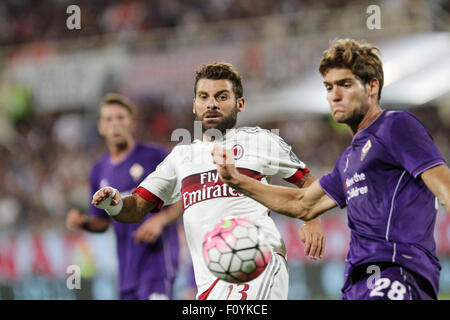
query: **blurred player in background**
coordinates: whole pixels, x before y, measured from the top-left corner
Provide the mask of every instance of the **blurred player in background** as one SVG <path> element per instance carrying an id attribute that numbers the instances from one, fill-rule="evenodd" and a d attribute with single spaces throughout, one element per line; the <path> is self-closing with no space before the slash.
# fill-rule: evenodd
<path id="1" fill-rule="evenodd" d="M 348 224 L 351 231 L 350 246 L 346 261 L 345 282 L 342 290 L 344 299 L 437 299 L 441 266 L 436 256 L 436 245 L 433 237 L 438 199 L 450 213 L 450 171 L 428 132 L 421 122 L 408 112 L 382 110 L 379 104 L 383 82 L 383 71 L 378 49 L 370 44 L 360 43 L 350 39 L 343 39 L 335 42 L 324 52 L 319 69 L 323 77 L 332 116 L 337 122 L 348 124 L 353 134 L 352 144 L 340 156 L 332 172 L 319 179 L 306 189 L 300 190 L 264 185 L 240 174 L 233 165 L 232 152 L 217 146 L 213 153 L 222 180 L 273 210 L 308 220 L 337 205 L 341 208 L 347 207 Z"/>
<path id="2" fill-rule="evenodd" d="M 202 121 L 203 141 L 195 140 L 192 144 L 176 146 L 172 151 L 153 173 L 148 176 L 130 196 L 122 198 L 117 190 L 110 188 L 103 188 L 95 194 L 92 203 L 97 206 L 103 208 L 118 221 L 127 223 L 140 222 L 149 211 L 155 210 L 163 204 L 173 203 L 181 199 L 184 211 L 183 218 L 187 241 L 192 258 L 198 292 L 196 297 L 201 300 L 212 299 L 288 299 L 288 271 L 285 245 L 266 207 L 247 197 L 236 193 L 219 179 L 210 155 L 214 143 L 220 143 L 230 148 L 234 148 L 235 156 L 243 173 L 267 182 L 276 174 L 299 187 L 309 186 L 315 179 L 306 167 L 279 136 L 258 127 L 235 128 L 238 112 L 244 111 L 245 105 L 242 84 L 240 76 L 233 66 L 227 63 L 211 63 L 200 67 L 196 74 L 194 89 L 193 111 L 196 120 Z M 263 273 L 257 278 L 245 284 L 231 284 L 218 279 L 208 270 L 202 255 L 202 244 L 204 235 L 226 216 L 244 216 L 264 227 L 266 238 L 273 250 L 271 261 Z M 322 258 L 325 240 L 320 220 L 316 219 L 305 224 L 302 228 L 303 238 L 306 243 L 307 253 L 311 258 Z"/>
<path id="3" fill-rule="evenodd" d="M 80 229 L 91 232 L 105 232 L 112 222 L 116 233 L 119 274 L 119 283 L 120 299 L 173 299 L 173 287 L 178 265 L 179 244 L 176 224 L 172 224 L 181 214 L 181 207 L 178 203 L 159 213 L 151 213 L 139 224 L 127 224 L 119 223 L 110 218 L 103 210 L 91 206 L 90 216 L 83 215 L 78 209 L 72 209 L 68 214 L 66 220 L 67 227 L 71 229 Z M 98 130 L 105 140 L 109 152 L 96 163 L 91 170 L 90 179 L 91 188 L 93 192 L 104 186 L 110 185 L 118 189 L 123 194 L 129 194 L 167 155 L 166 149 L 158 145 L 136 143 L 133 136 L 136 108 L 128 99 L 118 94 L 110 93 L 105 96 L 100 106 L 100 118 L 98 124 Z"/>

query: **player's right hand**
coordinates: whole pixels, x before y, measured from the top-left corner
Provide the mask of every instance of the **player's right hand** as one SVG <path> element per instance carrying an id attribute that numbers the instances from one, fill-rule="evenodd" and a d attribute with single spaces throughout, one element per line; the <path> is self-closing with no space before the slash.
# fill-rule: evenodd
<path id="1" fill-rule="evenodd" d="M 313 260 L 322 259 L 324 255 L 326 237 L 321 223 L 319 219 L 315 219 L 310 221 L 306 222 L 298 229 L 298 233 L 302 242 L 305 244 L 305 249 L 304 254 Z"/>
<path id="2" fill-rule="evenodd" d="M 66 227 L 69 229 L 74 230 L 78 229 L 84 224 L 87 222 L 88 218 L 81 213 L 78 209 L 71 209 L 68 213 L 66 217 Z"/>
<path id="3" fill-rule="evenodd" d="M 235 166 L 234 155 L 233 151 L 229 149 L 226 149 L 216 144 L 213 147 L 211 154 L 213 159 L 213 163 L 216 164 L 217 171 L 222 182 L 226 183 L 233 186 L 233 182 L 239 174 L 239 173 Z"/>
<path id="4" fill-rule="evenodd" d="M 93 198 L 91 204 L 92 204 L 98 208 L 103 209 L 104 209 L 110 206 L 114 206 L 120 203 L 121 199 L 121 196 L 118 190 L 111 187 L 106 187 L 99 189 L 93 196 Z"/>

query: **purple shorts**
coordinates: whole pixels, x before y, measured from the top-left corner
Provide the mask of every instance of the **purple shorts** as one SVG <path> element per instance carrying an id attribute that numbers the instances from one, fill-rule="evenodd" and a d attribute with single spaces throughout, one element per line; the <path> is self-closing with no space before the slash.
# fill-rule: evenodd
<path id="1" fill-rule="evenodd" d="M 342 300 L 433 300 L 437 299 L 430 283 L 421 276 L 397 264 L 382 262 L 379 263 L 375 262 L 355 267 L 347 277 L 343 290 Z"/>
<path id="2" fill-rule="evenodd" d="M 174 279 L 152 279 L 150 280 L 142 281 L 139 286 L 131 290 L 124 291 L 120 291 L 120 299 L 123 300 L 173 300 L 173 291 Z"/>

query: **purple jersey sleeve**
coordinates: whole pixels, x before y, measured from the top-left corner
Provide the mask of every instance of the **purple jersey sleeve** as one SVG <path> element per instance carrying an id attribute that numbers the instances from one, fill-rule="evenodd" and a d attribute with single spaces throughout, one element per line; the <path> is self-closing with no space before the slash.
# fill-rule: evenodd
<path id="1" fill-rule="evenodd" d="M 90 182 L 91 198 L 97 190 L 100 189 L 100 185 L 99 180 L 97 176 L 98 171 L 97 169 L 97 165 L 96 165 L 91 169 L 90 176 Z M 95 206 L 91 204 L 90 206 L 90 210 L 89 212 L 91 216 L 93 216 L 101 218 L 109 218 L 108 214 L 103 210 L 95 207 Z"/>
<path id="2" fill-rule="evenodd" d="M 321 187 L 324 191 L 340 208 L 344 208 L 346 205 L 346 199 L 343 188 L 344 188 L 339 170 L 339 166 L 342 160 L 343 156 L 346 152 L 344 152 L 340 157 L 336 163 L 334 168 L 332 172 L 328 174 L 323 176 L 319 179 L 319 183 Z"/>
<path id="3" fill-rule="evenodd" d="M 435 145 L 431 136 L 427 130 L 421 122 L 411 114 L 407 112 L 399 112 L 395 114 L 391 123 L 390 130 L 384 137 L 388 144 L 387 147 L 390 153 L 397 162 L 410 174 L 416 178 L 423 172 L 430 168 L 440 164 L 446 164 L 438 149 Z"/>

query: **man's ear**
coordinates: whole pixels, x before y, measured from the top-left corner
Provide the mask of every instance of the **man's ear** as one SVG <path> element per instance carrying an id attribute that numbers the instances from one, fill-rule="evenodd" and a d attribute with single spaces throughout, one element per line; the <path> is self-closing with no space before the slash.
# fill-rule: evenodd
<path id="1" fill-rule="evenodd" d="M 238 112 L 243 112 L 245 108 L 245 98 L 241 97 L 242 98 L 237 99 L 237 108 Z"/>
<path id="2" fill-rule="evenodd" d="M 369 95 L 372 96 L 374 95 L 377 99 L 380 87 L 379 89 L 379 82 L 377 78 L 373 78 L 369 83 Z"/>

